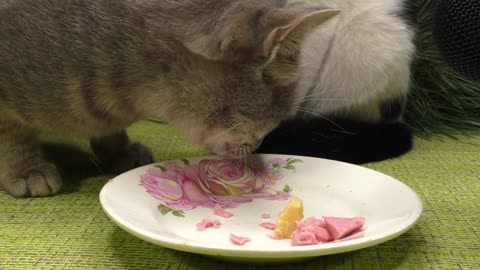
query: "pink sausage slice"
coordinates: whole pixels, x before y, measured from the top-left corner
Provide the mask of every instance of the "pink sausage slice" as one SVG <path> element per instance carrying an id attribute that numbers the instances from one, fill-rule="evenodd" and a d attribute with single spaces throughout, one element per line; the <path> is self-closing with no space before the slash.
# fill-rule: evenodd
<path id="1" fill-rule="evenodd" d="M 216 220 L 213 220 L 206 218 L 201 221 L 201 222 L 197 224 L 197 231 L 204 231 L 210 228 L 220 228 L 221 226 L 221 225 L 220 221 Z"/>
<path id="2" fill-rule="evenodd" d="M 241 246 L 245 245 L 248 241 L 249 242 L 253 240 L 247 237 L 243 237 L 232 234 L 230 234 L 230 240 L 233 244 Z"/>
<path id="3" fill-rule="evenodd" d="M 361 217 L 347 218 L 327 217 L 323 217 L 328 231 L 329 231 L 333 238 L 333 240 L 337 240 L 347 236 L 354 232 L 358 231 L 362 228 L 365 223 L 365 219 Z"/>

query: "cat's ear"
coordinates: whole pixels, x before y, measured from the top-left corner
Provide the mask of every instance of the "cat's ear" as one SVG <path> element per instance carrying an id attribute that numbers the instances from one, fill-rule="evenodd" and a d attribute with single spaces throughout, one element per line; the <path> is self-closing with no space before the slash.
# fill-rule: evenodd
<path id="1" fill-rule="evenodd" d="M 263 34 L 259 37 L 263 37 L 255 51 L 256 57 L 267 59 L 272 59 L 275 55 L 276 49 L 280 43 L 284 40 L 291 34 L 295 33 L 296 39 L 304 39 L 314 28 L 323 24 L 340 13 L 340 10 L 336 9 L 308 6 L 296 6 L 296 7 L 272 9 L 268 11 L 262 16 L 260 24 L 262 28 Z"/>

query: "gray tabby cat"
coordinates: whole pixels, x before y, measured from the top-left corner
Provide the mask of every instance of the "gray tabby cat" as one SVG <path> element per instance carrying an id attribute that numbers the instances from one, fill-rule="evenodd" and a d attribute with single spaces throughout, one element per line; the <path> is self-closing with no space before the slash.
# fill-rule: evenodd
<path id="1" fill-rule="evenodd" d="M 213 152 L 227 157 L 240 158 L 255 150 L 263 137 L 287 117 L 294 99 L 298 98 L 289 80 L 271 81 L 271 75 L 280 74 L 283 79 L 296 74 L 287 56 L 276 53 L 286 49 L 280 44 L 289 36 L 301 37 L 306 35 L 311 27 L 322 24 L 337 14 L 338 10 L 303 4 L 286 7 L 286 1 L 215 0 L 0 0 L 0 184 L 10 194 L 17 197 L 53 195 L 61 190 L 62 182 L 55 165 L 44 159 L 36 137 L 38 131 L 51 130 L 68 135 L 81 135 L 91 138 L 91 145 L 98 158 L 114 172 L 121 172 L 153 161 L 151 154 L 142 144 L 131 142 L 124 129 L 135 121 L 153 116 L 162 118 L 181 130 L 194 141 L 209 146 Z"/>

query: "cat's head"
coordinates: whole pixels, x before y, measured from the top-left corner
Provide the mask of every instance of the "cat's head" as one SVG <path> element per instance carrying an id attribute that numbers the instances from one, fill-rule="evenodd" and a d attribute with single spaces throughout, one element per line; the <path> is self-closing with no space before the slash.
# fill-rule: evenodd
<path id="1" fill-rule="evenodd" d="M 242 158 L 255 151 L 268 133 L 278 126 L 280 122 L 288 117 L 296 98 L 295 85 L 287 80 L 277 80 L 274 75 L 288 76 L 296 76 L 295 65 L 286 60 L 276 61 L 276 57 L 285 57 L 278 54 L 284 41 L 290 35 L 307 35 L 310 29 L 328 20 L 340 12 L 338 10 L 321 8 L 316 6 L 284 7 L 262 8 L 257 13 L 238 17 L 222 28 L 222 37 L 219 42 L 216 38 L 214 50 L 200 51 L 192 50 L 201 57 L 191 63 L 192 69 L 188 76 L 189 85 L 182 92 L 191 98 L 185 97 L 185 102 L 194 98 L 191 102 L 178 107 L 170 118 L 172 123 L 184 131 L 193 141 L 206 145 L 215 153 L 230 158 Z"/>
<path id="2" fill-rule="evenodd" d="M 191 35 L 190 39 L 184 41 L 184 45 L 191 51 L 211 60 L 216 60 L 232 62 L 248 59 L 267 62 L 274 57 L 279 44 L 294 31 L 296 35 L 306 35 L 310 28 L 323 23 L 340 12 L 338 9 L 324 7 L 303 2 L 295 2 L 295 0 L 266 0 L 262 1 L 254 0 L 234 0 L 222 10 L 214 12 L 215 14 L 201 32 Z"/>

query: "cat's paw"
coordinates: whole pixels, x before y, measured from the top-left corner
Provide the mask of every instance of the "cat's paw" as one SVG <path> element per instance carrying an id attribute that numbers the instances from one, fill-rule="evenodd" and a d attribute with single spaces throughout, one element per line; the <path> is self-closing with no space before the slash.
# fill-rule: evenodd
<path id="1" fill-rule="evenodd" d="M 108 169 L 112 172 L 117 174 L 122 173 L 135 168 L 153 163 L 154 159 L 152 153 L 147 147 L 140 143 L 131 143 L 124 152 L 118 155 L 112 157 L 108 162 Z"/>
<path id="2" fill-rule="evenodd" d="M 54 195 L 60 192 L 62 185 L 62 179 L 54 164 L 45 162 L 27 170 L 21 174 L 23 176 L 15 178 L 10 182 L 4 186 L 5 190 L 14 197 L 45 197 Z"/>

